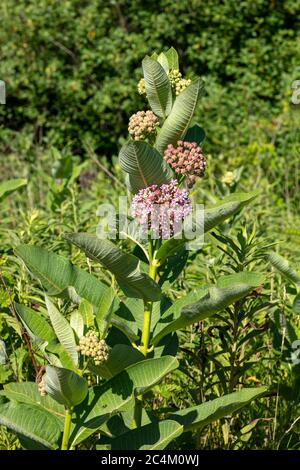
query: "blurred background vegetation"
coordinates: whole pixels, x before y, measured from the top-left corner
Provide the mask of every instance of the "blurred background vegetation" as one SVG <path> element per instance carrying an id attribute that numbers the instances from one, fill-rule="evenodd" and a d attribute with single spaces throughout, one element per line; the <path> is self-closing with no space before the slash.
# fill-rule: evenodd
<path id="1" fill-rule="evenodd" d="M 299 267 L 300 249 L 300 208 L 299 143 L 300 106 L 291 104 L 292 81 L 300 78 L 300 0 L 156 0 L 69 0 L 2 0 L 0 7 L 1 29 L 0 79 L 7 83 L 7 104 L 0 106 L 0 138 L 1 180 L 26 177 L 28 185 L 0 205 L 1 235 L 0 334 L 7 344 L 9 363 L 0 365 L 0 381 L 32 379 L 30 359 L 21 344 L 18 326 L 9 313 L 11 298 L 32 302 L 35 294 L 26 272 L 20 268 L 13 254 L 13 247 L 20 242 L 37 243 L 61 253 L 69 249 L 60 237 L 64 231 L 94 230 L 97 222 L 96 209 L 100 202 L 117 202 L 117 197 L 123 190 L 116 158 L 120 146 L 127 137 L 128 120 L 131 114 L 147 105 L 137 91 L 137 84 L 142 75 L 141 61 L 145 55 L 175 47 L 178 51 L 183 74 L 189 78 L 199 75 L 205 79 L 206 90 L 199 107 L 196 120 L 207 132 L 204 150 L 208 158 L 207 175 L 195 186 L 194 193 L 199 201 L 212 202 L 231 191 L 261 189 L 261 195 L 253 206 L 212 238 L 204 253 L 197 253 L 176 286 L 185 291 L 232 269 L 240 269 L 241 263 L 258 270 L 266 269 L 265 253 L 269 244 L 276 243 L 279 252 Z M 200 401 L 225 392 L 229 380 L 232 391 L 238 383 L 267 383 L 274 387 L 274 399 L 270 398 L 267 407 L 257 404 L 239 418 L 213 425 L 208 432 L 177 444 L 181 448 L 223 447 L 230 448 L 299 448 L 299 414 L 299 373 L 290 364 L 291 342 L 300 337 L 300 320 L 291 310 L 292 290 L 277 277 L 270 277 L 261 302 L 275 301 L 276 307 L 268 313 L 258 308 L 253 299 L 248 299 L 248 312 L 259 317 L 250 319 L 252 335 L 246 342 L 245 365 L 236 379 L 226 377 L 226 357 L 236 341 L 221 323 L 200 325 L 181 337 L 182 360 L 189 378 L 189 388 L 180 376 L 157 391 L 157 406 L 180 405 Z M 18 441 L 1 428 L 0 439 L 1 448 L 18 448 Z M 243 261 L 231 266 L 238 253 Z M 224 367 L 224 377 L 220 377 L 220 365 Z M 207 369 L 208 358 L 212 365 Z"/>

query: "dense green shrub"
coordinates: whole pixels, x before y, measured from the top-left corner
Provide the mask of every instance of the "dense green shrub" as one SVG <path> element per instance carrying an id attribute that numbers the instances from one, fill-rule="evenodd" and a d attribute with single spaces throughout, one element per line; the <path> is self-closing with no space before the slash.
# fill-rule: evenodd
<path id="1" fill-rule="evenodd" d="M 32 0 L 3 0 L 0 9 L 2 20 L 0 39 L 2 45 L 0 77 L 7 82 L 8 99 L 7 106 L 0 108 L 0 116 L 11 131 L 28 130 L 34 142 L 53 142 L 62 146 L 71 141 L 74 148 L 82 150 L 85 138 L 91 140 L 100 155 L 113 155 L 118 147 L 115 136 L 125 135 L 128 116 L 135 109 L 146 105 L 137 93 L 136 85 L 140 75 L 138 65 L 145 54 L 174 45 L 180 53 L 184 71 L 188 76 L 192 63 L 194 73 L 205 77 L 209 84 L 209 94 L 200 105 L 198 117 L 210 123 L 208 145 L 212 141 L 214 150 L 236 146 L 237 141 L 246 143 L 257 130 L 258 116 L 274 116 L 281 108 L 282 98 L 289 93 L 290 83 L 300 57 L 298 33 L 300 18 L 300 2 L 289 0 L 280 1 L 256 0 L 221 2 L 217 0 L 179 0 L 139 1 L 75 0 L 71 1 L 47 0 L 36 1 Z M 13 146 L 11 132 L 3 136 L 7 148 Z"/>

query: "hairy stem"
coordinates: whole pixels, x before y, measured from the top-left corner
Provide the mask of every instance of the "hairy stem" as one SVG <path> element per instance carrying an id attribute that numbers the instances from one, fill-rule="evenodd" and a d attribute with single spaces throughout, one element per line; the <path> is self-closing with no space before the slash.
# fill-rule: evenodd
<path id="1" fill-rule="evenodd" d="M 151 318 L 152 314 L 153 302 L 145 302 L 144 316 L 142 336 L 141 339 L 141 346 L 140 350 L 145 356 L 146 358 L 148 351 L 150 338 Z M 150 259 L 149 274 L 150 277 L 154 280 L 156 279 L 157 271 L 158 266 L 157 265 L 155 261 L 156 260 Z"/>
<path id="2" fill-rule="evenodd" d="M 62 441 L 61 450 L 68 450 L 69 439 L 70 433 L 71 424 L 72 414 L 73 409 L 69 409 L 69 407 L 66 411 L 64 426 L 63 436 Z"/>
<path id="3" fill-rule="evenodd" d="M 141 340 L 141 344 L 139 348 L 146 358 L 148 353 L 150 339 L 151 327 L 151 318 L 152 314 L 153 302 L 145 302 L 144 305 L 145 306 L 144 311 L 143 327 Z M 149 276 L 154 280 L 156 280 L 157 274 L 158 264 L 155 258 L 155 251 L 152 239 L 149 244 L 148 252 L 149 256 Z M 141 423 L 143 407 L 141 400 L 136 399 L 134 411 L 133 428 L 141 427 Z M 159 244 L 160 240 L 156 242 Z"/>
<path id="4" fill-rule="evenodd" d="M 134 410 L 134 414 L 132 427 L 133 429 L 137 428 L 141 426 L 142 417 L 142 413 L 143 409 L 142 401 L 137 398 L 136 398 Z"/>

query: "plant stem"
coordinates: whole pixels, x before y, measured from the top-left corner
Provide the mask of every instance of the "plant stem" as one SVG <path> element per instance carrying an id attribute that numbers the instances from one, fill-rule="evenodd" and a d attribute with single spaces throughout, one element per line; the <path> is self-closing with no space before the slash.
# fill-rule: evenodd
<path id="1" fill-rule="evenodd" d="M 142 413 L 143 409 L 142 401 L 137 398 L 136 397 L 134 412 L 133 422 L 132 427 L 133 429 L 137 428 L 141 426 L 142 417 Z"/>
<path id="2" fill-rule="evenodd" d="M 71 407 L 69 410 L 69 407 L 66 411 L 64 426 L 63 436 L 62 441 L 61 450 L 68 450 L 69 438 L 71 425 L 72 413 L 73 409 Z"/>
<path id="3" fill-rule="evenodd" d="M 145 302 L 142 336 L 141 339 L 141 344 L 139 348 L 146 358 L 147 356 L 149 347 L 151 327 L 151 318 L 152 314 L 153 302 Z M 149 259 L 149 275 L 155 282 L 157 275 L 157 270 L 159 265 L 155 257 L 155 251 L 152 240 L 150 240 L 148 249 Z M 136 398 L 134 412 L 133 424 L 132 427 L 135 428 L 140 427 L 141 425 L 143 406 L 142 401 Z M 160 244 L 160 241 L 157 241 L 157 244 Z"/>
<path id="4" fill-rule="evenodd" d="M 144 317 L 143 324 L 143 328 L 141 342 L 141 346 L 140 350 L 145 356 L 146 357 L 148 352 L 150 337 L 151 321 L 153 302 L 145 302 Z M 156 278 L 158 265 L 156 264 L 156 260 L 150 259 L 149 273 L 149 277 L 151 277 L 154 281 Z"/>

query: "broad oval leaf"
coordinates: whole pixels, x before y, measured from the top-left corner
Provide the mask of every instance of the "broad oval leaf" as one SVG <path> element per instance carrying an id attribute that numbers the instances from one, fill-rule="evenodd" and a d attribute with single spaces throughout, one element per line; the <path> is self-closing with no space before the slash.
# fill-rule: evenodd
<path id="1" fill-rule="evenodd" d="M 275 268 L 284 276 L 290 281 L 297 285 L 300 285 L 300 275 L 297 274 L 290 266 L 287 260 L 285 259 L 281 256 L 273 252 L 268 254 L 268 259 Z"/>
<path id="2" fill-rule="evenodd" d="M 246 284 L 254 288 L 262 285 L 265 280 L 265 276 L 261 273 L 257 272 L 242 271 L 242 272 L 225 275 L 217 279 L 216 286 L 220 288 L 225 288 L 233 286 L 237 284 Z"/>
<path id="3" fill-rule="evenodd" d="M 4 389 L 0 393 L 1 395 L 5 396 L 10 400 L 17 401 L 15 402 L 30 404 L 38 407 L 48 412 L 52 415 L 56 417 L 58 421 L 57 425 L 63 429 L 63 426 L 65 414 L 65 408 L 48 395 L 42 396 L 38 390 L 37 384 L 33 382 L 25 382 L 21 383 L 9 383 L 4 385 Z"/>
<path id="4" fill-rule="evenodd" d="M 249 284 L 246 282 L 248 274 L 244 273 L 243 283 L 236 284 L 232 275 L 230 279 L 230 285 L 224 288 L 212 287 L 203 288 L 202 293 L 200 290 L 200 298 L 195 302 L 189 305 L 184 305 L 184 299 L 181 299 L 173 304 L 165 313 L 157 324 L 154 333 L 154 337 L 151 343 L 155 346 L 166 334 L 180 329 L 209 317 L 240 299 L 244 297 L 252 291 L 255 286 L 254 277 L 249 272 Z M 257 278 L 259 286 L 263 281 L 263 277 L 259 275 Z"/>
<path id="5" fill-rule="evenodd" d="M 70 317 L 70 325 L 79 340 L 83 335 L 84 333 L 84 320 L 80 312 L 76 311 L 73 311 Z"/>
<path id="6" fill-rule="evenodd" d="M 294 312 L 298 315 L 300 315 L 300 293 L 298 293 L 295 297 L 293 303 L 293 307 L 292 307 Z"/>
<path id="7" fill-rule="evenodd" d="M 139 259 L 133 255 L 124 252 L 118 248 L 115 244 L 108 240 L 103 239 L 99 239 L 95 236 L 85 233 L 73 233 L 64 235 L 64 238 L 84 251 L 88 257 L 97 261 L 103 265 L 107 269 L 112 272 L 121 288 L 128 297 L 143 298 L 144 300 L 155 301 L 160 299 L 161 291 L 157 283 L 150 278 L 147 274 L 143 273 L 139 270 Z"/>
<path id="8" fill-rule="evenodd" d="M 109 379 L 113 377 L 129 366 L 138 362 L 145 360 L 145 356 L 137 349 L 131 346 L 123 344 L 116 344 L 112 349 L 109 354 L 108 359 L 102 365 L 98 366 L 94 366 L 90 369 L 98 375 L 104 378 Z"/>
<path id="9" fill-rule="evenodd" d="M 85 379 L 74 372 L 68 369 L 47 365 L 46 368 L 46 373 L 43 377 L 43 381 L 46 391 L 54 400 L 68 408 L 72 408 L 75 406 L 80 404 L 86 397 L 88 393 L 88 385 Z"/>
<path id="10" fill-rule="evenodd" d="M 111 323 L 111 318 L 113 313 L 113 309 L 115 298 L 115 293 L 112 289 L 109 296 L 108 294 L 103 300 L 98 307 L 96 311 L 95 318 L 97 323 L 98 329 L 102 337 L 105 335 Z"/>
<path id="11" fill-rule="evenodd" d="M 257 191 L 249 193 L 237 193 L 223 199 L 222 203 L 218 204 L 213 207 L 204 210 L 204 221 L 203 233 L 206 233 L 219 224 L 225 221 L 227 218 L 236 213 L 253 200 L 258 195 Z M 161 263 L 165 261 L 167 257 L 171 256 L 184 246 L 188 241 L 183 232 L 180 237 L 181 238 L 175 236 L 164 242 L 157 252 L 156 257 Z"/>
<path id="12" fill-rule="evenodd" d="M 93 433 L 104 423 L 115 414 L 130 408 L 133 406 L 135 399 L 135 394 L 139 394 L 144 393 L 152 387 L 161 381 L 163 377 L 178 367 L 178 362 L 176 358 L 169 356 L 164 356 L 159 358 L 147 359 L 136 364 L 130 366 L 100 387 L 94 387 L 89 393 L 89 398 L 76 409 L 77 413 L 82 413 L 82 418 L 73 429 L 70 441 L 73 447 Z"/>
<path id="13" fill-rule="evenodd" d="M 146 56 L 142 63 L 145 82 L 146 95 L 152 110 L 156 115 L 164 119 L 168 116 L 172 108 L 172 91 L 170 82 L 166 72 L 161 64 L 156 60 Z M 169 61 L 165 58 L 167 66 Z"/>
<path id="14" fill-rule="evenodd" d="M 77 294 L 97 307 L 104 297 L 108 295 L 111 288 L 99 281 L 92 275 L 80 269 L 75 266 L 65 258 L 59 255 L 50 252 L 39 246 L 27 245 L 19 245 L 14 252 L 21 258 L 34 276 L 39 279 L 49 295 L 53 296 L 57 296 L 66 292 L 70 286 L 74 287 Z"/>
<path id="15" fill-rule="evenodd" d="M 32 404 L 19 403 L 15 402 L 10 402 L 5 404 L 0 405 L 0 424 L 5 426 L 12 431 L 38 443 L 44 447 L 50 449 L 57 449 L 61 433 L 61 429 L 57 424 L 57 419 L 49 413 Z"/>
<path id="16" fill-rule="evenodd" d="M 199 145 L 201 145 L 205 139 L 205 133 L 204 129 L 197 124 L 195 124 L 195 125 L 189 128 L 183 138 L 184 141 L 192 142 L 196 142 Z"/>
<path id="17" fill-rule="evenodd" d="M 178 70 L 179 68 L 179 63 L 178 54 L 176 50 L 172 47 L 169 50 L 164 53 L 168 61 L 169 69 L 172 70 Z"/>
<path id="18" fill-rule="evenodd" d="M 156 57 L 150 57 L 150 59 L 155 60 L 161 65 L 166 73 L 169 73 L 169 64 L 166 54 L 162 52 Z"/>
<path id="19" fill-rule="evenodd" d="M 169 420 L 165 420 L 157 423 L 151 423 L 123 434 L 111 441 L 111 450 L 162 450 L 166 448 L 166 446 L 176 438 L 182 434 L 184 427 L 175 421 Z"/>
<path id="20" fill-rule="evenodd" d="M 162 155 L 168 144 L 176 145 L 177 141 L 183 137 L 190 125 L 200 97 L 204 85 L 202 79 L 197 79 L 188 86 L 176 99 L 171 112 L 162 127 L 157 137 L 155 146 Z"/>
<path id="21" fill-rule="evenodd" d="M 121 148 L 119 155 L 119 163 L 121 168 L 127 173 L 129 178 L 130 190 L 135 193 L 142 189 L 154 184 L 161 185 L 170 182 L 173 176 L 172 172 L 170 168 L 159 152 L 144 141 L 130 141 Z"/>
<path id="22" fill-rule="evenodd" d="M 88 300 L 82 299 L 80 302 L 78 309 L 83 318 L 85 326 L 88 328 L 89 328 L 94 325 L 94 313 L 92 304 L 87 301 Z"/>
<path id="23" fill-rule="evenodd" d="M 28 333 L 33 339 L 37 338 L 45 342 L 51 343 L 51 342 L 56 340 L 56 336 L 54 331 L 52 327 L 42 315 L 42 314 L 26 306 L 16 303 L 15 304 L 15 309 L 17 314 L 21 320 Z"/>
<path id="24" fill-rule="evenodd" d="M 51 323 L 58 339 L 60 343 L 71 358 L 73 362 L 75 367 L 78 366 L 78 356 L 77 347 L 74 335 L 72 328 L 67 320 L 58 310 L 48 297 L 46 297 L 46 304 Z"/>
<path id="25" fill-rule="evenodd" d="M 4 181 L 0 183 L 0 202 L 3 200 L 11 193 L 27 184 L 27 180 L 25 179 L 14 179 L 10 180 Z"/>
<path id="26" fill-rule="evenodd" d="M 4 341 L 2 340 L 0 340 L 0 365 L 2 365 L 6 364 L 8 357 L 6 351 L 6 346 Z"/>
<path id="27" fill-rule="evenodd" d="M 228 416 L 242 408 L 248 404 L 253 400 L 262 396 L 266 393 L 268 387 L 251 388 L 245 388 L 241 390 L 207 402 L 203 403 L 200 405 L 192 407 L 179 411 L 168 416 L 168 419 L 173 419 L 184 426 L 184 432 L 202 428 L 212 422 Z"/>

